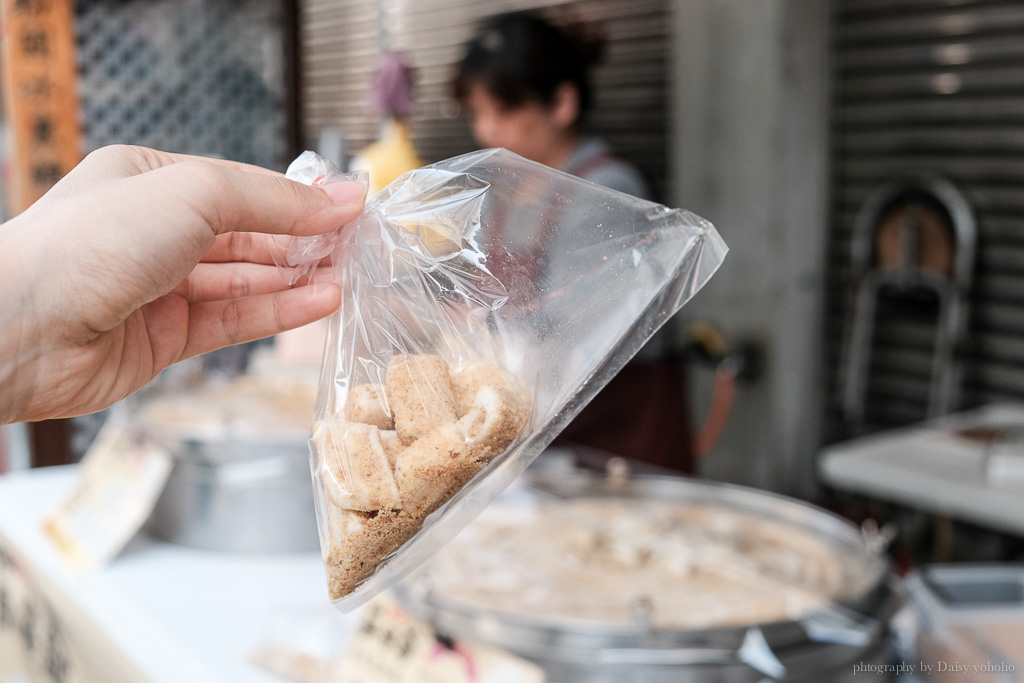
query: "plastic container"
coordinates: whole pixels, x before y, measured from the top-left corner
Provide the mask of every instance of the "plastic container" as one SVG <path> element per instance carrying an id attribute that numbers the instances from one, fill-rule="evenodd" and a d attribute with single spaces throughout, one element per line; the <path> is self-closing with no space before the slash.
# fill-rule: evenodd
<path id="1" fill-rule="evenodd" d="M 1005 564 L 938 565 L 926 567 L 907 576 L 906 587 L 919 627 L 916 641 L 921 675 L 930 681 L 951 682 L 1014 683 L 1024 679 L 1024 566 Z"/>

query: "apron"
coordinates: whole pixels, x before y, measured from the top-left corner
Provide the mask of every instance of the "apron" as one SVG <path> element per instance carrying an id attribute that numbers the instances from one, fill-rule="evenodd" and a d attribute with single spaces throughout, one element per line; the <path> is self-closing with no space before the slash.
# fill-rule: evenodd
<path id="1" fill-rule="evenodd" d="M 555 440 L 554 445 L 577 450 L 582 455 L 593 449 L 683 473 L 693 473 L 694 467 L 684 362 L 679 358 L 663 354 L 655 359 L 629 362 L 581 412 Z M 527 209 L 519 216 L 498 216 L 492 231 L 492 247 L 489 251 L 488 266 L 493 274 L 525 298 L 539 298 L 548 264 L 541 257 L 556 237 L 552 232 L 563 206 L 557 195 L 526 200 Z M 565 171 L 584 179 L 607 164 L 622 163 L 608 152 L 598 152 L 575 162 Z M 545 216 L 542 224 L 531 229 L 530 217 Z M 511 233 L 511 225 L 521 232 Z M 520 300 L 517 305 L 530 305 Z"/>

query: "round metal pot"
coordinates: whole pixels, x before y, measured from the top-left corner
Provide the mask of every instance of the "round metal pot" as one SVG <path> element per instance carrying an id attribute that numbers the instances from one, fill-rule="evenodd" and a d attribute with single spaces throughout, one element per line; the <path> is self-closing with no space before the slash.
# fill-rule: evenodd
<path id="1" fill-rule="evenodd" d="M 254 437 L 201 440 L 185 437 L 168 443 L 175 460 L 166 485 L 146 524 L 146 529 L 163 540 L 188 546 L 229 551 L 264 552 L 312 551 L 319 548 L 307 439 L 275 440 Z"/>
<path id="2" fill-rule="evenodd" d="M 437 589 L 430 577 L 430 564 L 398 586 L 398 597 L 411 612 L 430 621 L 439 632 L 452 638 L 470 640 L 503 649 L 541 665 L 551 683 L 687 683 L 757 683 L 774 680 L 817 682 L 857 681 L 854 664 L 878 664 L 886 662 L 889 634 L 889 621 L 898 604 L 889 584 L 890 568 L 881 543 L 843 519 L 796 500 L 731 485 L 707 483 L 671 476 L 606 477 L 584 472 L 532 475 L 532 486 L 557 500 L 600 497 L 668 501 L 718 506 L 801 529 L 814 535 L 856 563 L 855 580 L 843 602 L 789 620 L 700 629 L 655 627 L 649 617 L 657 606 L 637 601 L 632 623 L 619 623 L 518 612 L 459 600 Z"/>

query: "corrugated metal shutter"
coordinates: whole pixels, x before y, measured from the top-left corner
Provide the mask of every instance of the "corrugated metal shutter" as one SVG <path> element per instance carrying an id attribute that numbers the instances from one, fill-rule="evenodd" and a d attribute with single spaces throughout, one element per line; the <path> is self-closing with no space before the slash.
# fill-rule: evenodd
<path id="1" fill-rule="evenodd" d="M 974 405 L 993 400 L 1024 398 L 1024 4 L 1018 2 L 921 0 L 839 0 L 836 6 L 833 206 L 827 327 L 829 367 L 834 369 L 829 394 L 833 399 L 829 432 L 834 439 L 845 435 L 837 404 L 841 340 L 849 312 L 851 231 L 858 208 L 872 189 L 898 172 L 936 172 L 955 183 L 971 203 L 978 222 L 978 250 L 964 367 L 963 405 Z M 931 335 L 929 322 L 897 312 L 881 334 L 869 397 L 874 429 L 923 418 Z"/>
<path id="2" fill-rule="evenodd" d="M 350 154 L 376 139 L 378 122 L 367 110 L 367 88 L 383 42 L 404 53 L 417 75 L 417 110 L 411 130 L 420 154 L 430 162 L 475 149 L 467 125 L 448 98 L 448 86 L 454 63 L 461 57 L 463 45 L 484 17 L 509 10 L 542 8 L 556 17 L 565 15 L 601 25 L 609 39 L 604 63 L 594 72 L 597 103 L 590 127 L 614 146 L 619 153 L 637 163 L 658 186 L 665 187 L 667 163 L 667 65 L 668 17 L 667 0 L 592 0 L 571 2 L 458 0 L 377 0 L 305 0 L 302 15 L 304 129 L 312 136 L 325 127 L 336 126 L 343 131 Z"/>

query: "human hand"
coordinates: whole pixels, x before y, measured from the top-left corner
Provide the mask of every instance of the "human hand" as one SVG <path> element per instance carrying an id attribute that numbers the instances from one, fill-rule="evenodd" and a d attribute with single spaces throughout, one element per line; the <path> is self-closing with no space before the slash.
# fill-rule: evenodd
<path id="1" fill-rule="evenodd" d="M 336 285 L 287 287 L 273 264 L 270 240 L 328 232 L 354 219 L 362 209 L 365 194 L 360 183 L 344 182 L 317 188 L 301 185 L 270 171 L 233 162 L 165 153 L 138 147 L 113 146 L 92 153 L 34 205 L 0 227 L 0 401 L 0 424 L 83 414 L 100 410 L 136 391 L 172 363 L 226 346 L 261 338 L 318 320 L 338 308 L 341 293 Z"/>

